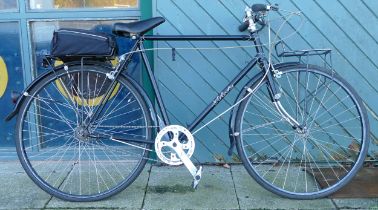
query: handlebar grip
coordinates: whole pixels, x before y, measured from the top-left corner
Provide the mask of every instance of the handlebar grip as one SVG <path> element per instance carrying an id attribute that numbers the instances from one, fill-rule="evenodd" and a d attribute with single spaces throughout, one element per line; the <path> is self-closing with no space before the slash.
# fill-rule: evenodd
<path id="1" fill-rule="evenodd" d="M 268 11 L 268 6 L 265 4 L 253 4 L 252 7 L 251 6 L 253 12 L 261 12 Z"/>
<path id="2" fill-rule="evenodd" d="M 242 23 L 238 28 L 240 32 L 243 32 L 248 29 L 249 25 L 249 21 L 246 21 Z"/>
<path id="3" fill-rule="evenodd" d="M 239 31 L 242 32 L 248 29 L 249 25 L 249 23 L 250 22 L 246 21 L 239 26 Z"/>

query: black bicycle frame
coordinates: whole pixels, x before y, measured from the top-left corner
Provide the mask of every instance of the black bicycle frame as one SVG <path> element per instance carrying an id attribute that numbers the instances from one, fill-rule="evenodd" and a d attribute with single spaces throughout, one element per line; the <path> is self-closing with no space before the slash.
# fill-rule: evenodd
<path id="1" fill-rule="evenodd" d="M 162 114 L 162 119 L 165 125 L 170 125 L 170 121 L 167 112 L 166 108 L 164 103 L 150 64 L 146 54 L 146 51 L 143 45 L 143 40 L 160 41 L 248 41 L 252 41 L 256 47 L 256 55 L 245 67 L 239 74 L 235 76 L 225 88 L 218 95 L 201 113 L 192 123 L 188 125 L 188 130 L 192 132 L 207 115 L 227 96 L 242 79 L 245 75 L 251 71 L 256 64 L 259 64 L 262 71 L 269 71 L 270 69 L 269 65 L 264 53 L 261 41 L 257 33 L 254 33 L 249 36 L 245 35 L 185 35 L 181 36 L 171 35 L 147 35 L 137 38 L 132 50 L 138 50 L 141 56 L 153 88 L 156 98 L 158 106 Z M 124 55 L 115 71 L 115 79 L 119 74 L 129 64 L 132 57 L 136 52 L 127 55 L 126 59 Z M 275 101 L 274 97 L 278 92 L 273 81 L 273 75 L 268 72 L 267 79 L 270 87 L 269 91 L 272 101 Z M 154 143 L 154 140 L 130 139 L 121 139 L 114 137 L 116 139 L 122 141 L 142 143 Z M 106 97 L 103 97 L 102 101 L 106 101 L 106 99 L 111 92 L 114 85 L 110 85 L 107 91 Z M 100 113 L 102 109 L 100 108 L 95 111 L 95 116 Z"/>

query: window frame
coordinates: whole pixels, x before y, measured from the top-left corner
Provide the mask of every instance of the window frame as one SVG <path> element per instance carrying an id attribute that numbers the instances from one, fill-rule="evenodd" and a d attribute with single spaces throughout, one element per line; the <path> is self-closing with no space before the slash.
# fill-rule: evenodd
<path id="1" fill-rule="evenodd" d="M 127 8 L 105 8 L 101 7 L 95 8 L 96 7 L 88 8 L 71 8 L 51 9 L 31 9 L 30 4 L 30 0 L 25 0 L 25 7 L 26 12 L 31 13 L 42 13 L 51 12 L 55 13 L 74 12 L 92 12 L 105 11 L 109 12 L 116 11 L 140 11 L 141 9 L 142 0 L 138 0 L 137 7 Z"/>

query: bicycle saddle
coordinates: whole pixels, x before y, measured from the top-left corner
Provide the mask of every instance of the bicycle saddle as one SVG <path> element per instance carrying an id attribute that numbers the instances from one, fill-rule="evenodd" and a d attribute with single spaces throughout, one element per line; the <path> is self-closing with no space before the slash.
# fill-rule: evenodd
<path id="1" fill-rule="evenodd" d="M 150 30 L 165 22 L 165 19 L 162 17 L 155 17 L 153 18 L 147 19 L 145 20 L 127 23 L 115 23 L 113 27 L 113 33 L 120 35 L 126 36 L 131 34 L 135 34 L 142 35 L 149 31 Z"/>

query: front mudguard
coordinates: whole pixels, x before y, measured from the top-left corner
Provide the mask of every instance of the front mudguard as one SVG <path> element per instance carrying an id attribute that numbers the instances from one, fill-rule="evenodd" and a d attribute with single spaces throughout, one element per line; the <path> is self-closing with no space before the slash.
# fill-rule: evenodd
<path id="1" fill-rule="evenodd" d="M 228 152 L 228 156 L 232 156 L 235 145 L 236 140 L 235 137 L 240 134 L 236 133 L 235 134 L 235 129 L 237 110 L 239 109 L 239 105 L 237 105 L 231 110 L 231 114 L 229 120 L 229 132 L 230 146 Z M 245 89 L 252 87 L 252 85 L 266 72 L 260 72 L 260 73 L 256 75 L 243 86 L 243 88 L 236 99 L 234 105 L 244 97 L 247 90 Z M 295 66 L 299 64 L 298 62 L 288 62 L 284 63 L 274 64 L 274 69 L 278 70 L 282 68 L 293 66 Z"/>

